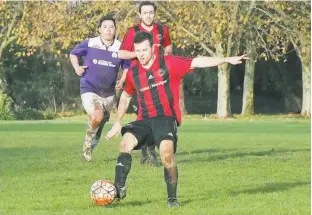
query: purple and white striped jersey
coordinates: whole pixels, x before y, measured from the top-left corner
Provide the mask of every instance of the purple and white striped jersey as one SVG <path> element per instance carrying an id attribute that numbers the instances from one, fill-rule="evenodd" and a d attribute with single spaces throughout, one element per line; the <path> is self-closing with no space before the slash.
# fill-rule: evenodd
<path id="1" fill-rule="evenodd" d="M 97 37 L 90 38 L 82 42 L 74 48 L 71 52 L 71 54 L 80 57 L 84 56 L 84 61 L 83 65 L 88 67 L 80 79 L 80 94 L 88 92 L 92 92 L 102 97 L 107 97 L 111 96 L 115 94 L 115 86 L 118 72 L 121 65 L 122 69 L 126 69 L 130 67 L 130 62 L 118 58 L 118 53 L 121 43 L 119 40 L 115 39 L 112 45 L 107 47 L 101 40 L 100 36 Z"/>

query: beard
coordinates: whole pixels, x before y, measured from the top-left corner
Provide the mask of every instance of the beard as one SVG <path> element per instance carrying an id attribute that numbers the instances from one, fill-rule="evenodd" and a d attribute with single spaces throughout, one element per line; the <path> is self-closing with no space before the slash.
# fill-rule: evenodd
<path id="1" fill-rule="evenodd" d="M 146 21 L 142 19 L 142 23 L 147 26 L 152 26 L 154 23 L 153 19 L 151 19 L 147 21 Z"/>

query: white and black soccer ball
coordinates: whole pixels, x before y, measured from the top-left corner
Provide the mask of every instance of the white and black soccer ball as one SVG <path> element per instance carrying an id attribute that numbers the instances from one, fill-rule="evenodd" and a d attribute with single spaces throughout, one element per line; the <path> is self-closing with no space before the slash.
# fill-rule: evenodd
<path id="1" fill-rule="evenodd" d="M 102 179 L 93 183 L 90 190 L 91 198 L 97 206 L 98 205 L 108 205 L 112 203 L 116 197 L 117 192 L 116 189 L 115 185 L 110 181 L 108 180 Z"/>

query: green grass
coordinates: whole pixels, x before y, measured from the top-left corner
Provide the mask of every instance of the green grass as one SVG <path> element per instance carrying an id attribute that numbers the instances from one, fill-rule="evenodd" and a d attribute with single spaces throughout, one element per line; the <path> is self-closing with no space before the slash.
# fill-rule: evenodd
<path id="1" fill-rule="evenodd" d="M 179 184 L 178 195 L 182 207 L 177 209 L 167 209 L 166 204 L 166 188 L 163 178 L 163 168 L 143 166 L 139 164 L 139 151 L 133 152 L 133 165 L 127 181 L 128 192 L 126 199 L 107 208 L 94 205 L 90 199 L 89 189 L 92 183 L 101 178 L 113 180 L 115 160 L 118 154 L 119 138 L 108 141 L 102 139 L 101 143 L 94 153 L 92 162 L 86 163 L 81 160 L 81 149 L 85 126 L 83 118 L 76 120 L 62 120 L 46 122 L 0 122 L 0 215 L 34 215 L 57 214 L 88 215 L 106 214 L 113 215 L 165 215 L 170 214 L 205 215 L 209 214 L 222 215 L 249 215 L 253 214 L 266 215 L 295 214 L 301 215 L 310 214 L 310 121 L 305 119 L 278 118 L 226 120 L 201 119 L 195 117 L 195 119 L 185 119 L 179 130 L 179 142 L 176 156 L 179 169 Z M 111 126 L 110 124 L 103 129 L 105 134 Z"/>

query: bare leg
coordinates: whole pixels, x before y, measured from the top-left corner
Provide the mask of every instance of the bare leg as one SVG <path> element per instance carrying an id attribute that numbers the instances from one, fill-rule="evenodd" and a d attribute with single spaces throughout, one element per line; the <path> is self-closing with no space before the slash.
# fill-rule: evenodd
<path id="1" fill-rule="evenodd" d="M 91 148 L 91 152 L 92 150 L 92 153 L 95 148 L 99 143 L 102 133 L 102 131 L 106 122 L 108 122 L 110 117 L 110 113 L 105 110 L 103 114 L 103 119 L 100 123 L 98 127 L 98 129 L 95 136 L 94 137 L 92 141 Z"/>
<path id="2" fill-rule="evenodd" d="M 103 119 L 103 110 L 101 109 L 97 109 L 99 110 L 95 110 L 93 113 L 89 115 L 89 119 L 87 127 L 87 130 L 84 143 L 83 146 L 83 156 L 86 161 L 91 161 L 91 149 L 92 141 L 96 134 L 99 128 L 99 126 L 101 122 Z"/>

